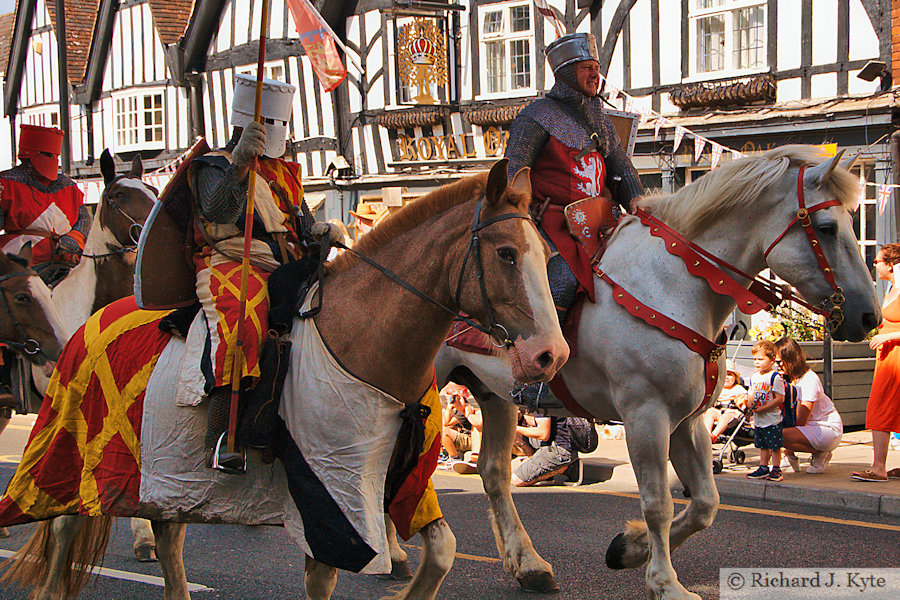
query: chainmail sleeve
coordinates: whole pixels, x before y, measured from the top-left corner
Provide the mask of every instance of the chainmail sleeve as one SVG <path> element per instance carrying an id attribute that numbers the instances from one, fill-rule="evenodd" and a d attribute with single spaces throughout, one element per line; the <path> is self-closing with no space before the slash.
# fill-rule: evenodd
<path id="1" fill-rule="evenodd" d="M 513 122 L 510 127 L 508 139 L 504 156 L 509 159 L 508 170 L 508 178 L 510 179 L 521 169 L 525 167 L 531 167 L 540 155 L 550 136 L 535 120 L 520 114 Z"/>
<path id="2" fill-rule="evenodd" d="M 225 169 L 208 163 L 202 165 L 197 174 L 197 188 L 200 213 L 208 221 L 221 224 L 236 224 L 245 210 L 248 188 L 248 181 L 238 182 L 235 178 L 235 168 L 230 163 Z"/>
<path id="3" fill-rule="evenodd" d="M 602 134 L 609 142 L 607 146 L 608 152 L 604 158 L 607 170 L 606 185 L 614 193 L 614 201 L 628 211 L 631 207 L 632 200 L 642 196 L 644 191 L 638 174 L 619 139 L 610 119 L 605 113 L 601 113 L 600 122 Z M 613 179 L 617 176 L 621 179 L 617 182 Z"/>
<path id="4" fill-rule="evenodd" d="M 85 237 L 88 235 L 92 222 L 92 216 L 87 206 L 83 205 L 79 208 L 78 218 L 72 229 L 72 230 L 82 233 Z"/>

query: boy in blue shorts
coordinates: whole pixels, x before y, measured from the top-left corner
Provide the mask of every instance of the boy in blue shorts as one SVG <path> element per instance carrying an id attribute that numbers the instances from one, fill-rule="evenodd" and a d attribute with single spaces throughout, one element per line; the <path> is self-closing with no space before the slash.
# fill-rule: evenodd
<path id="1" fill-rule="evenodd" d="M 758 469 L 746 475 L 752 478 L 780 481 L 784 478 L 780 467 L 783 442 L 781 424 L 782 416 L 780 408 L 784 400 L 785 386 L 784 381 L 774 368 L 777 352 L 775 344 L 767 340 L 756 342 L 752 349 L 755 372 L 751 375 L 749 397 L 755 410 L 754 445 L 760 449 L 760 463 Z M 772 466 L 770 470 L 770 459 Z"/>

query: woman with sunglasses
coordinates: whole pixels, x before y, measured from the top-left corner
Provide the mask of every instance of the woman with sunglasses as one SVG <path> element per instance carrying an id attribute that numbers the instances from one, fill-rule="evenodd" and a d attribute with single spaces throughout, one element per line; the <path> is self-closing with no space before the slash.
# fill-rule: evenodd
<path id="1" fill-rule="evenodd" d="M 868 469 L 850 474 L 853 480 L 885 482 L 890 478 L 900 478 L 900 469 L 886 470 L 890 431 L 900 431 L 900 346 L 900 289 L 896 281 L 900 265 L 900 243 L 885 244 L 876 255 L 875 268 L 878 279 L 890 281 L 891 287 L 885 296 L 882 307 L 883 320 L 876 335 L 870 340 L 870 347 L 876 350 L 875 370 L 866 412 L 866 428 L 872 430 L 873 448 L 873 465 Z"/>
<path id="2" fill-rule="evenodd" d="M 842 420 L 831 399 L 825 392 L 819 377 L 808 367 L 806 354 L 796 341 L 790 338 L 782 338 L 775 343 L 778 354 L 776 366 L 784 378 L 799 389 L 799 403 L 797 407 L 796 426 L 783 429 L 785 455 L 794 471 L 799 473 L 800 467 L 795 452 L 811 452 L 810 466 L 806 472 L 812 474 L 822 474 L 832 455 L 832 451 L 839 445 L 843 430 Z"/>

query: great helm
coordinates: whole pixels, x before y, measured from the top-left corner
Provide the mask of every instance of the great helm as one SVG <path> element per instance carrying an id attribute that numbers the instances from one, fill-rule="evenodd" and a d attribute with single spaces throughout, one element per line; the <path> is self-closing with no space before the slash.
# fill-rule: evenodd
<path id="1" fill-rule="evenodd" d="M 599 61 L 595 37 L 589 33 L 571 33 L 559 38 L 547 46 L 545 52 L 549 63 L 554 73 L 560 68 L 569 64 L 586 60 Z"/>
<path id="2" fill-rule="evenodd" d="M 28 159 L 40 175 L 51 181 L 55 181 L 58 176 L 58 158 L 61 150 L 63 139 L 63 133 L 60 129 L 21 124 L 18 148 L 18 159 Z M 41 153 L 47 153 L 53 156 L 49 156 Z"/>
<path id="3" fill-rule="evenodd" d="M 261 111 L 262 121 L 266 131 L 266 146 L 264 154 L 269 157 L 278 158 L 284 154 L 287 131 L 287 123 L 291 116 L 293 97 L 296 87 L 292 85 L 269 79 L 263 79 Z M 256 77 L 238 73 L 235 77 L 235 86 L 232 106 L 231 123 L 233 127 L 243 127 L 253 120 L 255 107 Z"/>

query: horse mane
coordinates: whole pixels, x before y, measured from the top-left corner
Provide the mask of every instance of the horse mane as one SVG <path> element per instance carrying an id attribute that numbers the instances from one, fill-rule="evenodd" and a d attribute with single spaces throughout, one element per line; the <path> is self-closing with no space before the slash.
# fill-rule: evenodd
<path id="1" fill-rule="evenodd" d="M 770 186 L 777 182 L 790 167 L 798 167 L 804 164 L 815 165 L 825 161 L 817 147 L 805 145 L 787 145 L 770 150 L 758 156 L 747 157 L 732 161 L 706 174 L 695 182 L 682 188 L 674 194 L 650 194 L 638 202 L 638 206 L 666 223 L 684 235 L 689 237 L 698 233 L 724 214 L 755 199 Z M 827 191 L 840 200 L 845 207 L 851 207 L 858 197 L 858 179 L 841 166 L 835 168 L 825 183 Z"/>
<path id="2" fill-rule="evenodd" d="M 353 248 L 357 252 L 370 257 L 380 248 L 400 235 L 425 222 L 430 218 L 481 194 L 485 187 L 488 173 L 483 173 L 461 179 L 456 182 L 442 186 L 404 206 L 395 213 L 391 214 L 375 227 L 360 238 Z M 344 252 L 326 265 L 326 275 L 347 270 L 359 262 L 360 258 L 349 252 Z"/>

